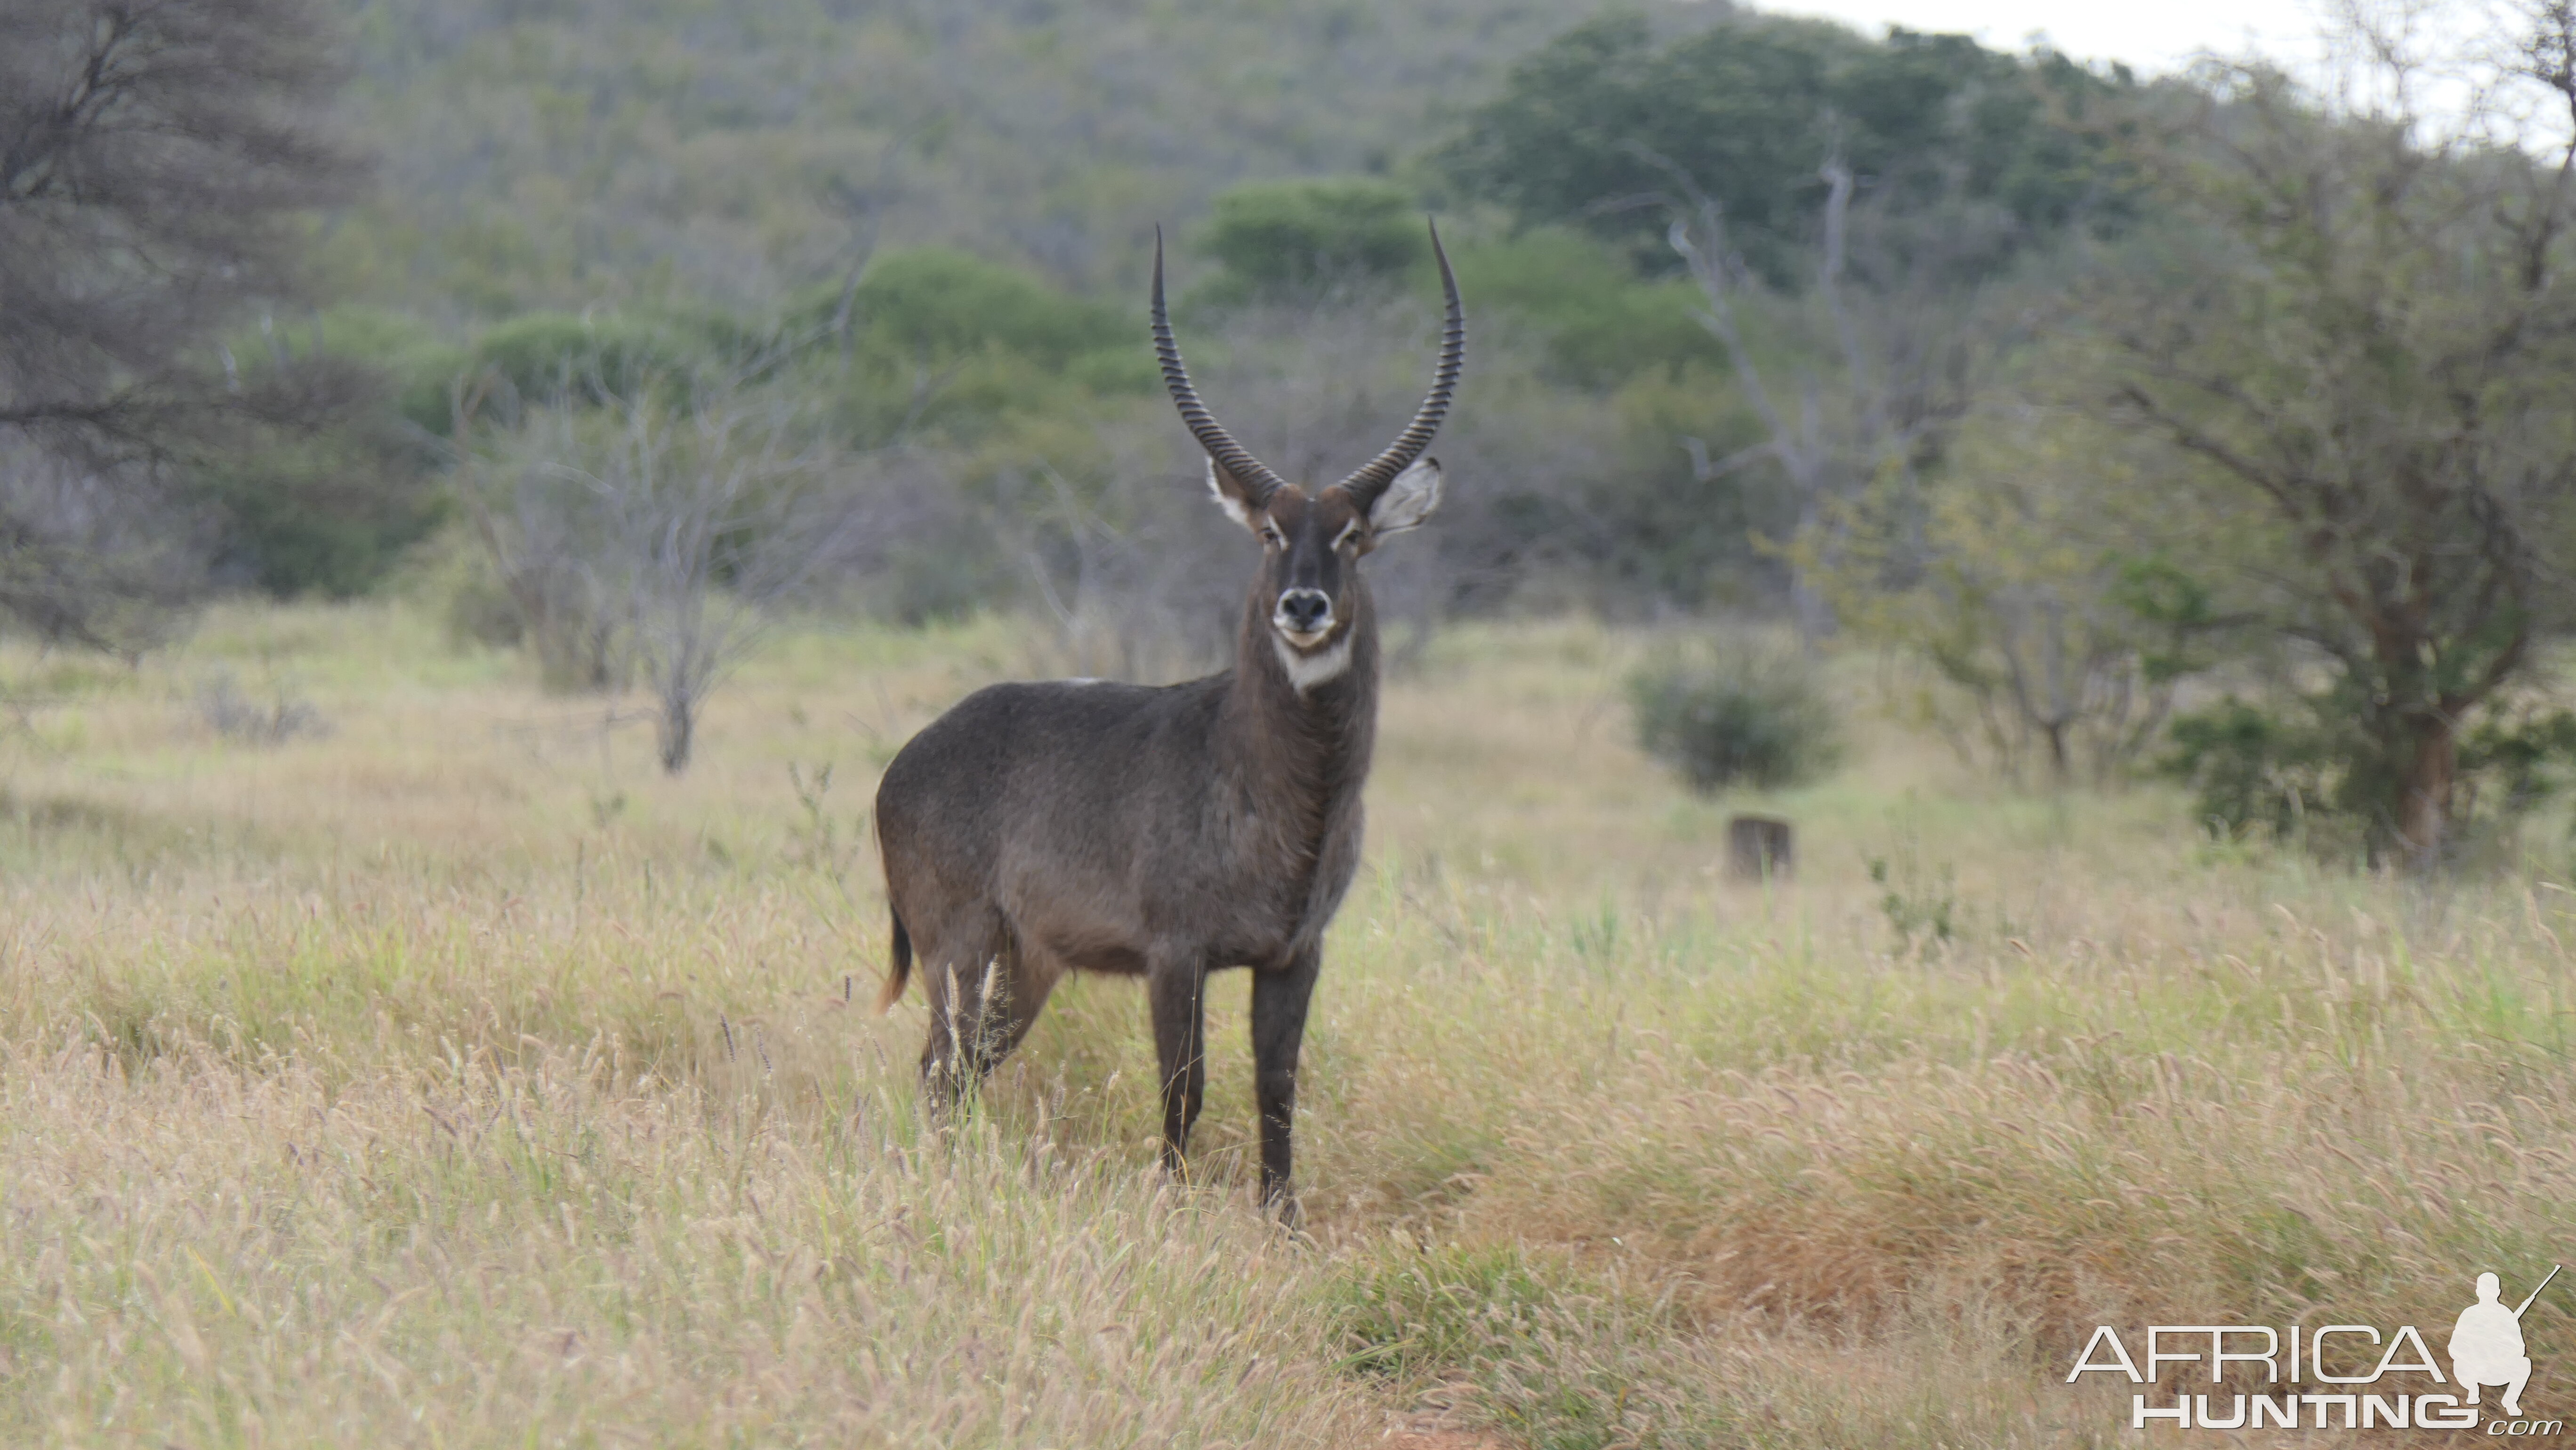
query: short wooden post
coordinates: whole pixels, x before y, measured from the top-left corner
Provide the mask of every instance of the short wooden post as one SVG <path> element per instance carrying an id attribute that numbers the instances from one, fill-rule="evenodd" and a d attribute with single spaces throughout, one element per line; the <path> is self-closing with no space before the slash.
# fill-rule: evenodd
<path id="1" fill-rule="evenodd" d="M 1737 815 L 1728 821 L 1729 874 L 1733 879 L 1758 882 L 1768 879 L 1784 879 L 1794 874 L 1795 857 L 1793 827 L 1787 820 L 1757 815 Z"/>

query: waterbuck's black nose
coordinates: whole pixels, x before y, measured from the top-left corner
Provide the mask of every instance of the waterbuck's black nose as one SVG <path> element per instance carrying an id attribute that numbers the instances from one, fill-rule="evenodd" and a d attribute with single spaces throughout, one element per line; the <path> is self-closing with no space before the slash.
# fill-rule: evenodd
<path id="1" fill-rule="evenodd" d="M 1330 618 L 1332 602 L 1321 590 L 1302 588 L 1284 591 L 1279 599 L 1278 612 L 1285 623 L 1296 632 L 1309 633 L 1323 627 Z"/>

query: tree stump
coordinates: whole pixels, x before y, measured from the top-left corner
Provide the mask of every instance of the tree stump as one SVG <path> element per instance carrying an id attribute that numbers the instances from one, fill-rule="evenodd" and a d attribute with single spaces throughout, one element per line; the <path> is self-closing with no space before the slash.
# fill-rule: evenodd
<path id="1" fill-rule="evenodd" d="M 1794 841 L 1792 824 L 1786 820 L 1758 815 L 1737 815 L 1728 821 L 1729 874 L 1733 879 L 1757 882 L 1790 877 L 1794 872 Z"/>

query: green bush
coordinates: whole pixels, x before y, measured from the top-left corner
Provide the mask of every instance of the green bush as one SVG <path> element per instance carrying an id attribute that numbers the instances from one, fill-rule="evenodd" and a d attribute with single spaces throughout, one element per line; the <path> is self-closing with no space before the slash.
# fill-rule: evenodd
<path id="1" fill-rule="evenodd" d="M 283 596 L 351 597 L 375 588 L 400 554 L 433 530 L 444 515 L 434 475 L 439 459 L 429 433 L 444 430 L 449 382 L 464 356 L 425 324 L 396 314 L 354 306 L 237 330 L 224 341 L 224 362 L 243 386 L 330 400 L 294 426 L 256 427 L 224 448 L 193 459 L 188 474 L 193 502 L 207 511 L 217 577 Z"/>
<path id="2" fill-rule="evenodd" d="M 1223 264 L 1238 290 L 1257 291 L 1330 284 L 1396 276 L 1429 257 L 1428 235 L 1413 197 L 1403 189 L 1382 181 L 1354 178 L 1244 183 L 1216 195 L 1203 249 Z"/>
<path id="3" fill-rule="evenodd" d="M 434 530 L 445 515 L 444 498 L 404 450 L 402 442 L 352 426 L 310 439 L 278 438 L 260 454 L 199 470 L 195 496 L 214 510 L 218 570 L 276 597 L 351 598 L 371 592 L 386 577 L 402 553 Z"/>
<path id="4" fill-rule="evenodd" d="M 1725 368 L 1728 359 L 1714 336 L 1695 317 L 1702 300 L 1687 279 L 1641 279 L 1627 259 L 1597 239 L 1551 227 L 1465 245 L 1454 239 L 1448 243 L 1463 291 L 1479 315 L 1507 316 L 1544 346 L 1551 374 L 1581 388 L 1611 388 L 1645 373 L 1670 378 L 1690 368 Z M 1695 391 L 1712 391 L 1704 380 L 1694 380 Z M 1421 235 L 1421 221 L 1412 219 L 1413 235 Z"/>
<path id="5" fill-rule="evenodd" d="M 2320 855 L 2374 858 L 2393 841 L 2393 823 L 2384 818 L 2394 749 L 2359 728 L 2360 713 L 2337 693 L 2331 691 L 2266 707 L 2230 695 L 2210 707 L 2177 716 L 2169 727 L 2170 748 L 2157 769 L 2193 789 L 2195 820 L 2222 841 L 2262 835 L 2276 841 L 2296 839 Z M 2576 716 L 2566 711 L 2507 707 L 2490 711 L 2458 737 L 2451 812 L 2453 847 L 2514 824 L 2566 789 L 2576 774 Z"/>
<path id="6" fill-rule="evenodd" d="M 2288 720 L 2230 695 L 2218 704 L 2174 718 L 2168 730 L 2173 747 L 2159 764 L 2160 772 L 2186 783 L 2194 792 L 2195 819 L 2214 836 L 2237 840 L 2260 828 L 2278 839 L 2291 835 L 2311 814 L 2326 815 L 2336 810 L 2332 743 L 2315 726 Z"/>
<path id="7" fill-rule="evenodd" d="M 908 360 L 923 356 L 942 359 L 994 349 L 1021 354 L 1048 366 L 1060 366 L 1081 354 L 1116 345 L 1140 351 L 1143 322 L 1117 307 L 1065 295 L 1029 273 L 953 249 L 926 247 L 883 253 L 868 268 L 851 300 L 851 326 L 864 346 Z M 800 331 L 825 332 L 837 320 L 842 300 L 839 286 L 804 293 L 794 319 Z"/>
<path id="8" fill-rule="evenodd" d="M 419 318 L 376 307 L 345 305 L 327 309 L 299 324 L 239 329 L 226 343 L 243 367 L 257 369 L 282 357 L 303 360 L 327 357 L 335 369 L 353 365 L 374 376 L 397 416 L 426 434 L 444 435 L 450 422 L 452 384 L 472 366 L 468 351 Z"/>
<path id="9" fill-rule="evenodd" d="M 1770 789 L 1809 781 L 1829 771 L 1842 757 L 1842 735 L 1834 708 L 1812 663 L 1790 652 L 1738 645 L 1702 654 L 1672 652 L 1650 662 L 1629 678 L 1628 691 L 1639 742 L 1647 752 L 1678 771 L 1694 791 L 1706 793 L 1739 783 Z"/>

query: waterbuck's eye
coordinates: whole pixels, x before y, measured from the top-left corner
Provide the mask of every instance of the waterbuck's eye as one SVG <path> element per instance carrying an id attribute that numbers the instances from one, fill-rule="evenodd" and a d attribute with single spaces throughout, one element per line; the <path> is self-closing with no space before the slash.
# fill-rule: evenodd
<path id="1" fill-rule="evenodd" d="M 1334 549 L 1339 550 L 1352 545 L 1361 533 L 1362 525 L 1360 520 L 1354 519 L 1346 525 L 1335 538 L 1332 545 Z"/>
<path id="2" fill-rule="evenodd" d="M 1266 546 L 1273 549 L 1284 549 L 1286 541 L 1284 536 L 1276 527 L 1265 524 L 1261 531 L 1261 536 Z"/>

